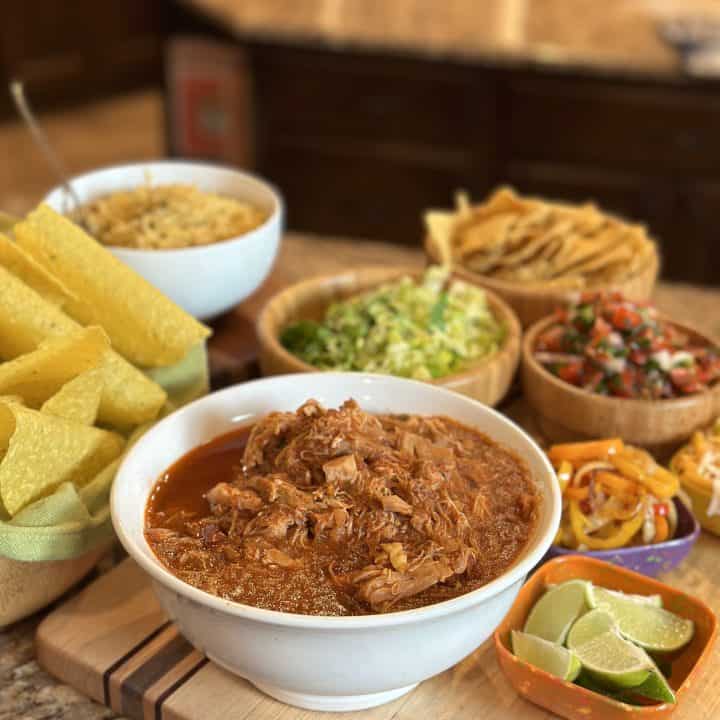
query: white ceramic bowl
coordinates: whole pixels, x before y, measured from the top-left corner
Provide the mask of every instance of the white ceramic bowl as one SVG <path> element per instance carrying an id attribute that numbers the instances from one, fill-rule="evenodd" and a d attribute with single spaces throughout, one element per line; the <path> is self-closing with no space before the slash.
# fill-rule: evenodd
<path id="1" fill-rule="evenodd" d="M 241 236 L 205 246 L 166 250 L 145 250 L 117 247 L 107 248 L 117 257 L 131 267 L 189 313 L 200 319 L 209 319 L 233 307 L 254 292 L 268 275 L 276 257 L 283 227 L 284 208 L 281 197 L 271 185 L 245 172 L 216 165 L 183 161 L 155 161 L 109 167 L 77 176 L 69 182 L 83 203 L 115 191 L 132 189 L 146 183 L 148 176 L 153 184 L 185 183 L 196 185 L 200 190 L 219 193 L 255 204 L 270 213 L 268 219 L 259 227 Z M 75 206 L 63 187 L 56 187 L 43 200 L 57 211 L 65 214 Z"/>
<path id="2" fill-rule="evenodd" d="M 130 451 L 115 479 L 111 502 L 114 527 L 127 551 L 151 576 L 161 604 L 190 642 L 217 664 L 249 680 L 264 692 L 284 702 L 309 709 L 354 710 L 385 703 L 411 690 L 416 684 L 454 665 L 489 637 L 509 609 L 525 577 L 547 551 L 560 523 L 561 499 L 555 475 L 543 452 L 520 428 L 494 410 L 464 396 L 425 383 L 387 376 L 353 373 L 308 373 L 278 376 L 238 385 L 202 398 L 167 417 L 148 431 Z M 315 398 L 326 406 L 335 407 L 351 396 L 370 412 L 444 414 L 477 428 L 525 459 L 545 498 L 538 525 L 524 552 L 504 574 L 481 588 L 450 600 L 410 611 L 354 617 L 325 617 L 291 614 L 255 608 L 210 595 L 175 578 L 156 558 L 143 536 L 145 506 L 153 484 L 168 466 L 195 446 L 274 410 L 292 411 L 309 398 Z"/>

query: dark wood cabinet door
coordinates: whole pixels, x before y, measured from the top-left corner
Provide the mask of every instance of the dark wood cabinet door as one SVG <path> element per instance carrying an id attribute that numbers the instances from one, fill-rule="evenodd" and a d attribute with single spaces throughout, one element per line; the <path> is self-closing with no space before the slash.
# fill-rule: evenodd
<path id="1" fill-rule="evenodd" d="M 3 4 L 3 13 L 0 25 L 0 57 L 5 77 L 21 79 L 33 103 L 40 108 L 53 104 L 62 104 L 145 85 L 160 83 L 162 66 L 162 0 L 14 0 Z M 1 92 L 0 111 L 7 112 L 12 108 L 6 94 Z"/>
<path id="2" fill-rule="evenodd" d="M 720 181 L 687 184 L 680 188 L 675 233 L 678 250 L 677 262 L 682 266 L 682 275 L 678 275 L 682 280 L 720 286 Z M 668 277 L 673 277 L 674 268 L 668 266 Z"/>
<path id="3" fill-rule="evenodd" d="M 489 190 L 489 177 L 481 182 L 471 168 L 454 167 L 439 167 L 408 158 L 391 158 L 378 154 L 354 151 L 350 146 L 347 150 L 274 144 L 266 147 L 258 159 L 260 171 L 278 186 L 286 200 L 288 228 L 325 234 L 352 236 L 405 244 L 421 244 L 424 232 L 421 215 L 424 209 L 450 204 L 453 192 L 458 188 L 465 188 L 480 196 Z"/>
<path id="4" fill-rule="evenodd" d="M 511 78 L 509 82 L 509 152 L 514 160 L 576 164 L 641 173 L 646 175 L 674 173 L 715 174 L 720 166 L 720 94 L 715 86 L 699 87 L 680 84 L 624 83 L 588 78 L 551 78 L 535 76 L 531 78 Z"/>
<path id="5" fill-rule="evenodd" d="M 294 137 L 361 142 L 398 147 L 451 148 L 470 151 L 482 145 L 488 153 L 492 152 L 496 130 L 495 91 L 495 76 L 491 73 L 438 63 L 386 58 L 380 61 L 372 56 L 272 48 L 268 53 L 260 49 L 253 53 L 253 69 L 258 110 L 258 130 L 272 139 Z"/>

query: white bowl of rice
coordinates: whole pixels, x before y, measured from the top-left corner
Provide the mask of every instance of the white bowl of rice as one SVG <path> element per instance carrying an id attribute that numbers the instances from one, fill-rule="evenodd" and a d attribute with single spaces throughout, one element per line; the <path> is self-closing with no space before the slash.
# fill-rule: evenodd
<path id="1" fill-rule="evenodd" d="M 63 187 L 56 187 L 43 200 L 56 211 L 72 216 L 117 257 L 135 270 L 188 312 L 200 319 L 210 319 L 230 309 L 253 293 L 269 274 L 278 251 L 283 226 L 284 206 L 279 193 L 268 183 L 248 173 L 222 166 L 186 161 L 156 161 L 109 167 L 76 176 L 70 182 L 81 204 L 79 211 L 73 199 Z"/>

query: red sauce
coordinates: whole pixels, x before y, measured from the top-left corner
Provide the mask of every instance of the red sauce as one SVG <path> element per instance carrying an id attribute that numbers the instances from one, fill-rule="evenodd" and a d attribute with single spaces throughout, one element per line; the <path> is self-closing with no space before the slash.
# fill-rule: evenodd
<path id="1" fill-rule="evenodd" d="M 446 600 L 479 587 L 502 573 L 523 549 L 535 525 L 540 498 L 525 462 L 475 429 L 443 417 L 369 415 L 350 400 L 338 410 L 326 410 L 310 400 L 295 413 L 272 413 L 251 427 L 243 427 L 192 450 L 168 469 L 155 485 L 146 510 L 146 539 L 162 563 L 182 580 L 209 593 L 254 606 L 287 612 L 322 615 L 353 615 L 408 609 Z"/>
<path id="2" fill-rule="evenodd" d="M 146 513 L 146 525 L 150 527 L 160 527 L 164 521 L 180 512 L 191 513 L 199 517 L 210 513 L 210 507 L 204 496 L 213 487 L 219 482 L 231 482 L 237 473 L 233 469 L 241 466 L 243 455 L 252 426 L 248 425 L 222 435 L 205 444 L 201 445 L 189 452 L 173 464 L 156 483 L 148 501 Z"/>

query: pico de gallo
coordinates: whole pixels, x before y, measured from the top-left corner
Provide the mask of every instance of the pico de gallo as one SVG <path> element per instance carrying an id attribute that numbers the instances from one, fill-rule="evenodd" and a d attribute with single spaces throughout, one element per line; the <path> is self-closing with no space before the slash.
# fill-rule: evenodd
<path id="1" fill-rule="evenodd" d="M 644 450 L 627 445 L 619 437 L 584 442 L 553 445 L 547 453 L 556 470 L 563 498 L 563 507 L 561 523 L 554 544 L 577 550 L 609 550 L 632 545 L 657 544 L 674 538 L 678 522 L 677 510 L 673 500 L 679 489 L 678 477 L 655 462 L 651 455 Z"/>
<path id="2" fill-rule="evenodd" d="M 720 349 L 707 344 L 699 344 L 675 326 L 663 320 L 651 305 L 628 301 L 619 293 L 582 294 L 577 302 L 556 311 L 555 321 L 539 335 L 535 349 L 535 357 L 545 368 L 564 381 L 597 394 L 626 398 L 659 399 L 683 396 L 700 392 L 720 379 Z"/>

